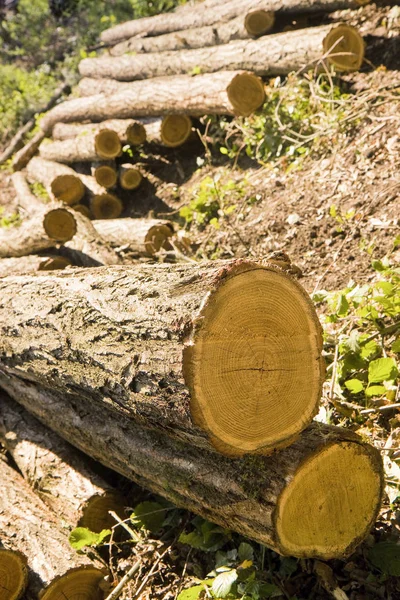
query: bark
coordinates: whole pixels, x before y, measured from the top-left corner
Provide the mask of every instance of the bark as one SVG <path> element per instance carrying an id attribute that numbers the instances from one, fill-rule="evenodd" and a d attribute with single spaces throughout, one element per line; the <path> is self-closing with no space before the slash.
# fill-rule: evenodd
<path id="1" fill-rule="evenodd" d="M 24 478 L 48 507 L 69 527 L 84 526 L 97 533 L 115 524 L 115 520 L 108 514 L 108 510 L 117 510 L 122 518 L 126 518 L 121 508 L 122 499 L 89 465 L 87 458 L 56 434 L 45 427 L 24 409 L 5 394 L 0 393 L 0 441 L 12 456 Z"/>
<path id="2" fill-rule="evenodd" d="M 127 119 L 136 117 L 161 116 L 169 114 L 184 114 L 198 116 L 206 114 L 234 114 L 235 109 L 229 97 L 227 89 L 241 72 L 235 72 L 226 71 L 220 73 L 201 75 L 193 77 L 187 75 L 171 78 L 163 78 L 118 86 L 112 98 L 100 93 L 102 86 L 109 84 L 116 85 L 113 81 L 102 80 L 97 83 L 100 92 L 95 96 L 70 100 L 52 109 L 41 121 L 41 126 L 48 134 L 52 130 L 55 124 L 60 122 L 93 121 L 103 121 L 107 119 Z M 81 80 L 79 89 L 84 90 L 88 80 Z"/>
<path id="3" fill-rule="evenodd" d="M 53 161 L 43 159 L 39 157 L 33 157 L 29 162 L 27 166 L 27 173 L 29 180 L 41 183 L 45 187 L 51 199 L 60 201 L 70 205 L 77 203 L 82 199 L 85 193 L 85 188 L 74 170 L 71 168 Z M 14 177 L 19 174 L 14 174 Z"/>
<path id="4" fill-rule="evenodd" d="M 359 7 L 361 3 L 355 0 L 230 0 L 226 2 L 216 3 L 207 7 L 196 6 L 189 10 L 175 13 L 164 14 L 135 20 L 120 24 L 103 32 L 100 37 L 101 41 L 107 44 L 119 42 L 138 35 L 142 37 L 151 36 L 193 28 L 197 28 L 226 22 L 250 10 L 260 9 L 285 14 L 300 14 L 305 12 L 334 11 L 339 9 L 354 8 Z"/>
<path id="5" fill-rule="evenodd" d="M 114 247 L 126 251 L 137 256 L 146 255 L 153 255 L 161 248 L 172 249 L 167 240 L 173 235 L 174 231 L 172 223 L 164 220 L 123 218 L 125 219 L 115 219 L 94 221 L 93 224 L 102 237 Z"/>
<path id="6" fill-rule="evenodd" d="M 131 143 L 135 144 L 135 138 L 132 137 L 131 132 L 137 129 L 142 130 L 142 124 L 133 119 L 112 119 L 97 123 L 72 123 L 68 124 L 62 123 L 57 123 L 53 129 L 52 136 L 54 140 L 65 140 L 89 134 L 93 134 L 97 133 L 103 129 L 107 129 L 115 131 L 118 135 L 122 144 Z M 139 142 L 142 143 L 145 141 L 145 137 Z"/>
<path id="7" fill-rule="evenodd" d="M 103 265 L 115 265 L 121 262 L 117 254 L 107 242 L 102 237 L 94 227 L 91 221 L 83 214 L 75 213 L 75 217 L 77 222 L 77 232 L 72 240 L 64 244 L 60 250 L 61 254 L 72 261 L 75 265 L 87 267 L 95 267 Z"/>
<path id="8" fill-rule="evenodd" d="M 4 462 L 0 460 L 0 473 L 2 484 L 2 492 L 0 496 L 0 535 L 3 546 L 9 549 L 18 551 L 27 557 L 28 565 L 32 571 L 29 578 L 29 589 L 36 594 L 56 578 L 63 575 L 72 568 L 91 566 L 91 561 L 85 556 L 77 554 L 69 544 L 67 534 L 62 530 L 58 519 L 35 494 L 21 476 Z"/>
<path id="9" fill-rule="evenodd" d="M 113 130 L 101 129 L 100 131 L 75 138 L 62 141 L 49 142 L 47 141 L 40 146 L 39 150 L 40 156 L 44 159 L 64 163 L 85 162 L 113 158 L 121 154 L 121 144 L 117 134 Z"/>
<path id="10" fill-rule="evenodd" d="M 54 255 L 52 256 L 47 255 L 45 256 L 30 255 L 16 258 L 4 258 L 0 260 L 0 277 L 6 277 L 12 275 L 23 275 L 44 270 L 48 271 L 53 270 L 63 269 L 72 264 L 68 259 Z"/>
<path id="11" fill-rule="evenodd" d="M 75 389 L 77 396 L 102 403 L 105 398 L 113 410 L 127 414 L 135 421 L 209 448 L 211 444 L 229 455 L 250 452 L 269 452 L 288 443 L 310 422 L 318 407 L 324 374 L 321 328 L 311 301 L 301 286 L 277 266 L 240 260 L 180 265 L 143 265 L 67 271 L 49 276 L 11 277 L 0 280 L 0 364 L 8 371 L 27 375 L 39 385 L 46 385 L 65 393 Z"/>
<path id="12" fill-rule="evenodd" d="M 215 26 L 202 27 L 185 30 L 148 38 L 142 38 L 134 37 L 118 44 L 110 49 L 111 56 L 120 56 L 127 53 L 149 53 L 201 48 L 209 46 L 215 46 L 228 43 L 233 40 L 248 39 L 252 37 L 247 30 L 245 26 L 245 17 L 242 15 L 235 19 Z M 271 17 L 271 28 L 273 24 L 273 17 Z"/>
<path id="13" fill-rule="evenodd" d="M 206 48 L 130 56 L 89 58 L 80 61 L 79 69 L 82 76 L 94 78 L 110 78 L 122 81 L 129 81 L 190 73 L 195 69 L 200 69 L 202 73 L 212 73 L 224 70 L 249 70 L 260 76 L 270 76 L 298 71 L 308 65 L 313 66 L 325 55 L 324 40 L 334 27 L 324 26 L 275 34 L 254 40 L 235 41 L 218 47 L 217 53 L 214 47 Z"/>
<path id="14" fill-rule="evenodd" d="M 348 431 L 315 423 L 309 427 L 293 445 L 269 457 L 247 457 L 233 460 L 194 446 L 190 443 L 171 439 L 165 431 L 156 432 L 131 421 L 127 415 L 115 413 L 108 405 L 105 398 L 101 407 L 82 396 L 77 403 L 72 389 L 66 394 L 38 387 L 21 377 L 6 375 L 0 366 L 0 384 L 38 418 L 76 446 L 104 464 L 176 504 L 272 548 L 282 554 L 307 557 L 340 558 L 351 553 L 355 547 L 367 534 L 376 518 L 380 505 L 382 489 L 382 464 L 378 452 L 370 446 L 363 444 L 358 436 Z M 318 464 L 321 481 L 306 490 L 306 501 L 297 506 L 294 517 L 297 522 L 307 521 L 306 535 L 323 542 L 304 543 L 300 540 L 296 548 L 283 544 L 279 532 L 280 517 L 285 518 L 285 509 L 280 500 L 293 481 L 302 482 L 303 468 L 319 454 L 322 458 Z M 357 518 L 354 503 L 366 493 L 356 481 L 357 462 L 362 454 L 371 462 L 367 469 L 373 490 L 370 508 L 360 507 L 362 517 L 357 527 L 348 529 L 342 524 L 350 518 Z M 339 479 L 334 467 L 326 479 L 324 453 L 344 446 L 344 448 L 355 460 L 347 461 Z M 336 538 L 338 530 L 342 532 L 341 546 L 332 551 L 332 539 Z M 335 516 L 330 511 L 334 499 L 340 501 Z M 322 528 L 321 516 L 323 512 L 327 523 Z"/>
<path id="15" fill-rule="evenodd" d="M 12 166 L 14 171 L 19 171 L 23 169 L 28 163 L 31 158 L 35 155 L 39 147 L 45 136 L 45 133 L 42 131 L 38 131 L 30 141 L 20 150 L 16 153 L 14 157 L 12 162 Z"/>

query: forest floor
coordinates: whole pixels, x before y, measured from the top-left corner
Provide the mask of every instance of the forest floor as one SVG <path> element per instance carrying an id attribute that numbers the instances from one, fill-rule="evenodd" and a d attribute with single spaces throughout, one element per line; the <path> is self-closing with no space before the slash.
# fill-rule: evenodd
<path id="1" fill-rule="evenodd" d="M 343 77 L 342 82 L 351 95 L 354 126 L 318 136 L 319 146 L 303 158 L 294 161 L 288 152 L 271 160 L 260 161 L 238 150 L 233 158 L 221 152 L 210 127 L 204 122 L 199 125 L 200 137 L 183 148 L 156 154 L 145 149 L 140 159 L 148 177 L 143 186 L 127 201 L 124 216 L 144 216 L 150 214 L 174 219 L 192 240 L 192 251 L 184 259 L 248 257 L 262 260 L 272 251 L 284 251 L 302 271 L 301 283 L 315 299 L 323 291 L 350 299 L 343 290 L 363 286 L 366 295 L 379 277 L 399 277 L 400 246 L 400 10 L 372 5 L 364 8 L 357 21 L 367 40 L 367 62 L 362 72 Z M 226 596 L 254 600 L 271 597 L 293 600 L 353 600 L 400 599 L 400 552 L 380 560 L 395 561 L 393 569 L 378 566 L 379 559 L 372 560 L 370 551 L 377 542 L 399 544 L 400 521 L 399 498 L 394 492 L 385 502 L 376 526 L 364 544 L 346 561 L 329 561 L 324 567 L 317 561 L 281 557 L 257 544 L 215 528 L 213 544 L 199 543 L 197 548 L 177 541 L 180 531 L 199 531 L 199 522 L 186 512 L 170 507 L 160 535 L 141 534 L 142 538 L 133 554 L 129 542 L 120 546 L 114 564 L 116 578 L 120 579 L 138 557 L 142 560 L 139 572 L 126 586 L 122 598 L 181 600 L 211 597 L 206 590 L 184 596 L 182 590 L 203 580 L 215 567 L 218 550 L 231 565 L 238 565 L 237 550 L 243 542 L 251 544 L 254 552 L 253 563 L 259 585 L 246 595 Z M 376 407 L 388 406 L 385 399 L 375 404 L 359 395 L 349 400 L 344 383 L 337 374 L 338 363 L 344 362 L 342 349 L 331 359 L 333 345 L 335 352 L 343 340 L 333 327 L 355 318 L 356 306 L 332 310 L 323 302 L 317 306 L 322 319 L 329 312 L 335 316 L 326 326 L 326 354 L 331 365 L 324 393 L 322 420 L 343 424 L 363 433 L 381 449 L 391 450 L 394 488 L 399 490 L 399 466 L 400 413 L 398 408 L 375 414 Z M 0 173 L 0 203 L 7 213 L 14 210 L 9 172 L 3 169 Z M 399 345 L 394 338 L 382 340 L 382 346 L 375 356 L 399 356 Z M 397 296 L 396 312 L 379 315 L 385 327 L 392 319 L 398 324 L 400 309 Z M 391 402 L 399 404 L 399 379 L 393 379 Z M 140 491 L 140 500 L 155 499 Z M 353 329 L 351 324 L 345 332 L 348 340 Z M 360 368 L 356 377 L 364 377 Z M 379 326 L 377 317 L 372 325 Z"/>

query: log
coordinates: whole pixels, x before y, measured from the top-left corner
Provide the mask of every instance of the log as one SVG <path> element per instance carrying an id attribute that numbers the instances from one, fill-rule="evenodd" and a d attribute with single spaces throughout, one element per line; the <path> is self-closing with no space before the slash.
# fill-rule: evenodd
<path id="1" fill-rule="evenodd" d="M 41 143 L 45 137 L 45 134 L 43 130 L 37 132 L 31 140 L 20 150 L 15 154 L 12 162 L 12 166 L 14 171 L 19 171 L 23 169 L 28 163 L 31 158 L 35 155 Z"/>
<path id="2" fill-rule="evenodd" d="M 71 241 L 64 244 L 60 250 L 61 254 L 73 262 L 75 265 L 87 267 L 95 267 L 103 265 L 115 265 L 121 262 L 117 254 L 108 243 L 104 240 L 84 213 L 81 209 L 75 216 L 77 223 L 77 233 Z"/>
<path id="3" fill-rule="evenodd" d="M 178 115 L 168 115 L 160 119 L 149 120 L 145 125 L 147 141 L 155 144 L 159 144 L 173 148 L 181 146 L 188 140 L 192 133 L 192 120 L 186 115 Z"/>
<path id="4" fill-rule="evenodd" d="M 104 162 L 93 162 L 91 166 L 91 172 L 97 183 L 101 186 L 107 189 L 114 187 L 117 182 L 118 176 L 115 161 L 110 161 Z"/>
<path id="5" fill-rule="evenodd" d="M 6 258 L 0 259 L 0 277 L 6 277 L 10 275 L 22 275 L 32 273 L 38 271 L 49 271 L 63 269 L 72 264 L 67 258 L 54 255 L 54 256 L 45 255 L 41 256 L 35 255 L 29 255 L 16 258 Z"/>
<path id="6" fill-rule="evenodd" d="M 30 181 L 35 181 L 41 183 L 46 189 L 51 198 L 65 203 L 71 205 L 78 203 L 83 197 L 85 193 L 85 187 L 73 169 L 63 164 L 37 157 L 33 157 L 27 165 L 27 174 Z"/>
<path id="7" fill-rule="evenodd" d="M 119 138 L 116 132 L 108 129 L 103 129 L 98 132 L 93 134 L 89 132 L 87 135 L 72 139 L 61 141 L 49 142 L 46 140 L 40 145 L 39 150 L 40 156 L 44 159 L 65 163 L 70 163 L 88 161 L 94 161 L 102 159 L 112 159 L 121 154 L 122 148 Z"/>
<path id="8" fill-rule="evenodd" d="M 269 457 L 253 456 L 231 459 L 195 446 L 189 441 L 172 440 L 167 431 L 155 431 L 138 424 L 133 425 L 128 415 L 114 412 L 108 405 L 104 395 L 102 407 L 82 396 L 76 402 L 77 392 L 71 389 L 67 394 L 38 387 L 24 377 L 6 375 L 0 365 L 0 383 L 13 397 L 20 398 L 25 407 L 70 442 L 99 461 L 177 505 L 268 546 L 283 555 L 329 559 L 346 557 L 366 537 L 378 514 L 383 490 L 382 462 L 378 451 L 350 431 L 315 423 L 305 430 L 293 445 Z"/>
<path id="9" fill-rule="evenodd" d="M 114 46 L 109 51 L 111 56 L 120 56 L 127 53 L 150 53 L 200 48 L 225 44 L 237 39 L 247 39 L 267 33 L 272 29 L 275 20 L 274 13 L 262 10 L 260 11 L 252 11 L 245 16 L 242 15 L 225 23 L 218 24 L 213 26 L 194 28 L 182 31 L 169 33 L 155 37 L 145 38 L 133 37 Z"/>
<path id="10" fill-rule="evenodd" d="M 57 122 L 94 121 L 101 121 L 112 118 L 124 119 L 136 117 L 162 116 L 169 114 L 184 114 L 196 116 L 207 114 L 251 114 L 263 104 L 265 98 L 264 85 L 260 79 L 249 73 L 224 71 L 224 72 L 193 77 L 187 75 L 171 78 L 163 78 L 129 84 L 122 87 L 111 98 L 99 93 L 94 96 L 67 101 L 51 110 L 42 120 L 40 124 L 46 133 L 50 133 Z M 104 80 L 98 80 L 99 89 L 106 83 L 114 84 L 115 82 Z M 87 80 L 81 80 L 79 90 L 84 89 Z"/>
<path id="11" fill-rule="evenodd" d="M 103 238 L 115 248 L 121 248 L 137 256 L 146 255 L 154 256 L 161 248 L 169 250 L 173 249 L 167 240 L 174 235 L 174 228 L 172 223 L 166 220 L 125 218 L 123 219 L 115 219 L 94 221 L 93 225 Z"/>
<path id="12" fill-rule="evenodd" d="M 163 14 L 126 22 L 115 26 L 102 32 L 100 36 L 101 41 L 107 44 L 113 44 L 138 35 L 146 37 L 193 28 L 197 28 L 226 22 L 250 10 L 262 9 L 279 14 L 297 14 L 313 12 L 324 12 L 350 8 L 358 8 L 361 4 L 365 4 L 370 0 L 286 0 L 282 3 L 282 0 L 228 0 L 230 1 L 216 3 L 209 7 L 196 6 L 184 12 L 180 11 L 175 13 Z"/>
<path id="13" fill-rule="evenodd" d="M 29 573 L 29 591 L 36 595 L 41 591 L 45 600 L 56 597 L 54 593 L 56 588 L 61 597 L 69 597 L 66 590 L 87 586 L 95 598 L 95 592 L 99 593 L 99 585 L 103 582 L 104 572 L 94 566 L 86 556 L 77 554 L 69 545 L 67 535 L 59 526 L 58 520 L 35 494 L 21 476 L 3 461 L 0 461 L 0 475 L 2 483 L 2 493 L 0 497 L 0 538 L 5 549 L 17 550 L 27 557 L 28 566 L 33 570 Z M 60 594 L 63 589 L 65 596 Z"/>
<path id="14" fill-rule="evenodd" d="M 280 33 L 253 40 L 235 41 L 218 47 L 218 52 L 214 47 L 139 55 L 132 56 L 88 58 L 82 60 L 79 65 L 79 70 L 82 76 L 92 78 L 110 78 L 122 81 L 129 81 L 190 73 L 197 69 L 204 73 L 212 73 L 224 70 L 249 70 L 260 76 L 271 76 L 285 74 L 302 69 L 307 66 L 315 66 L 324 57 L 327 63 L 341 71 L 354 71 L 359 69 L 363 61 L 364 53 L 364 41 L 356 29 L 348 25 L 343 24 L 338 26 L 329 25 Z"/>
<path id="15" fill-rule="evenodd" d="M 128 190 L 132 190 L 137 189 L 140 185 L 142 181 L 143 177 L 140 171 L 133 165 L 128 163 L 120 165 L 118 174 L 119 182 L 120 186 L 124 189 Z"/>
<path id="16" fill-rule="evenodd" d="M 28 584 L 28 569 L 26 557 L 19 552 L 5 549 L 0 547 L 0 588 L 1 598 L 15 600 L 19 600 L 23 594 Z"/>
<path id="17" fill-rule="evenodd" d="M 87 194 L 86 195 L 89 201 L 91 214 L 93 218 L 102 219 L 111 219 L 119 217 L 123 209 L 123 204 L 119 197 L 109 191 L 98 184 L 95 178 L 87 175 L 79 174 L 80 179 L 84 184 L 87 190 Z M 102 263 L 105 264 L 115 264 L 113 263 Z"/>
<path id="18" fill-rule="evenodd" d="M 125 518 L 124 508 L 125 504 L 122 496 L 90 468 L 86 457 L 53 432 L 44 426 L 25 410 L 21 405 L 16 403 L 3 392 L 0 396 L 0 442 L 11 455 L 24 478 L 35 492 L 60 520 L 63 526 L 71 528 L 78 526 L 87 527 L 92 531 L 98 533 L 115 525 L 115 521 L 109 513 L 110 509 L 119 514 L 121 520 Z"/>
<path id="19" fill-rule="evenodd" d="M 113 409 L 127 411 L 132 417 L 150 427 L 161 428 L 200 445 L 212 446 L 230 455 L 238 455 L 249 452 L 270 452 L 291 442 L 307 425 L 318 410 L 324 373 L 321 327 L 310 299 L 299 283 L 277 266 L 241 260 L 179 265 L 163 264 L 101 268 L 89 271 L 76 270 L 22 277 L 0 279 L 0 365 L 22 374 L 28 371 L 32 380 L 66 393 L 72 385 L 82 397 L 100 399 L 106 396 Z M 29 339 L 22 334 L 25 322 L 29 324 Z M 51 327 L 46 324 L 46 315 L 51 315 Z M 33 344 L 36 350 L 33 356 L 29 350 Z M 38 321 L 32 316 L 43 315 Z"/>
<path id="20" fill-rule="evenodd" d="M 72 207 L 73 210 L 78 212 L 90 220 L 91 219 L 91 215 L 90 210 L 86 205 L 81 204 L 77 204 Z"/>
<path id="21" fill-rule="evenodd" d="M 115 131 L 118 135 L 121 142 L 125 144 L 140 145 L 146 141 L 146 131 L 142 123 L 131 119 L 111 119 L 98 123 L 71 123 L 67 124 L 63 123 L 57 123 L 53 129 L 52 136 L 54 140 L 64 140 L 76 137 L 90 133 L 96 133 L 104 129 L 109 129 Z"/>

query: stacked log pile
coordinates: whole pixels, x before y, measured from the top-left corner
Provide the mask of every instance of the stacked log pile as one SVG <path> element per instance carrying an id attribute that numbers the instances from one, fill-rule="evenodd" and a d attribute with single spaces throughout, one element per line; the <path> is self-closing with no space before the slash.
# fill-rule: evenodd
<path id="1" fill-rule="evenodd" d="M 240 260 L 175 264 L 127 263 L 125 252 L 133 259 L 179 248 L 173 223 L 155 218 L 122 218 L 124 193 L 139 194 L 142 176 L 134 157 L 143 144 L 176 148 L 192 138 L 194 118 L 210 114 L 251 116 L 265 100 L 263 76 L 329 64 L 340 70 L 359 69 L 365 47 L 357 31 L 344 24 L 278 33 L 275 16 L 358 6 L 357 0 L 288 0 L 283 3 L 272 0 L 206 0 L 195 8 L 183 7 L 175 13 L 124 23 L 102 33 L 109 54 L 81 61 L 80 97 L 62 103 L 50 110 L 40 122 L 41 131 L 15 156 L 13 182 L 23 218 L 21 226 L 0 235 L 0 386 L 6 395 L 0 397 L 0 439 L 26 480 L 0 461 L 7 489 L 0 513 L 5 522 L 0 533 L 0 572 L 11 573 L 16 598 L 27 582 L 28 567 L 36 573 L 32 594 L 45 587 L 41 600 L 88 586 L 92 598 L 102 598 L 103 573 L 85 557 L 70 557 L 56 531 L 61 517 L 71 528 L 79 522 L 95 532 L 109 525 L 105 513 L 111 506 L 122 513 L 124 501 L 89 469 L 69 444 L 145 487 L 213 521 L 267 545 L 282 554 L 326 559 L 346 556 L 365 538 L 379 511 L 383 486 L 382 465 L 378 452 L 349 431 L 310 423 L 318 410 L 324 376 L 321 327 L 309 297 L 293 277 L 290 262 Z M 37 523 L 46 520 L 54 557 L 40 555 L 43 567 L 38 566 L 28 540 L 16 536 L 12 523 L 30 516 L 29 538 L 38 536 Z M 33 193 L 39 184 L 47 192 L 47 203 Z"/>

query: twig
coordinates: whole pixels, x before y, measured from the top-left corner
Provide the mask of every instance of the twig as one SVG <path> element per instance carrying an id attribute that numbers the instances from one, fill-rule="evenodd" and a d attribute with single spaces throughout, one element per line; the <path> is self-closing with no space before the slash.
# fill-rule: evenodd
<path id="1" fill-rule="evenodd" d="M 138 560 L 129 570 L 123 577 L 119 583 L 113 591 L 109 594 L 105 600 L 114 600 L 119 597 L 123 590 L 125 586 L 133 577 L 140 568 L 141 564 L 141 560 Z"/>
<path id="2" fill-rule="evenodd" d="M 113 511 L 109 511 L 109 514 L 117 521 L 117 525 L 114 525 L 113 528 L 118 527 L 116 526 L 120 525 L 128 532 L 131 537 L 135 542 L 138 542 L 142 541 L 140 536 L 139 536 L 127 525 L 126 521 L 130 520 L 129 518 L 125 520 L 121 520 L 119 516 Z"/>

